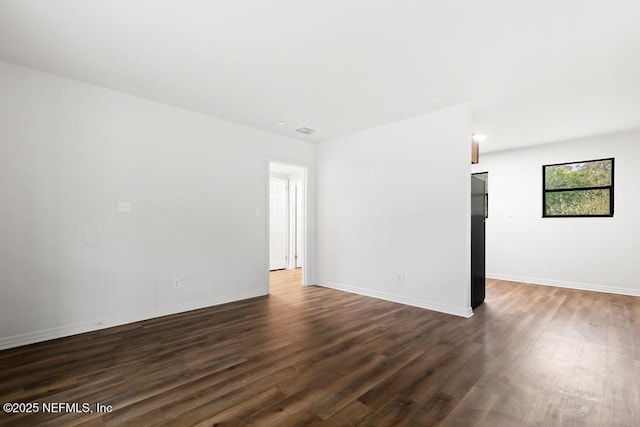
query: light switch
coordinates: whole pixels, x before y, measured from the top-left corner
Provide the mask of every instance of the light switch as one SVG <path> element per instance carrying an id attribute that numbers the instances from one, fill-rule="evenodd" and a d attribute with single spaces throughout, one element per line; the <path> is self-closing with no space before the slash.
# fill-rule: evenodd
<path id="1" fill-rule="evenodd" d="M 131 213 L 131 203 L 129 202 L 118 202 L 118 212 L 121 213 Z"/>

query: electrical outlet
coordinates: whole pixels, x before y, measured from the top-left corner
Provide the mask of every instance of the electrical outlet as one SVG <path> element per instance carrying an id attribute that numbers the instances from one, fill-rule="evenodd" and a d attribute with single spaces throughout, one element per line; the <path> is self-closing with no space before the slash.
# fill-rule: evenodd
<path id="1" fill-rule="evenodd" d="M 174 289 L 178 289 L 181 288 L 181 279 L 179 278 L 174 278 L 173 283 L 173 285 Z"/>
<path id="2" fill-rule="evenodd" d="M 131 202 L 118 202 L 117 208 L 119 213 L 131 213 L 132 211 Z"/>
<path id="3" fill-rule="evenodd" d="M 398 272 L 397 275 L 397 282 L 400 283 L 404 282 L 404 272 Z"/>

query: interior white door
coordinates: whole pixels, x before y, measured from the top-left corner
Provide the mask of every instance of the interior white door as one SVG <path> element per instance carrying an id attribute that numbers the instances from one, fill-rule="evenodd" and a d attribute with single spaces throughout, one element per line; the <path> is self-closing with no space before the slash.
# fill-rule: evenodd
<path id="1" fill-rule="evenodd" d="M 270 177 L 270 203 L 269 207 L 270 211 L 270 270 L 283 269 L 287 267 L 288 255 L 288 229 L 289 225 L 288 216 L 288 179 L 275 177 Z"/>

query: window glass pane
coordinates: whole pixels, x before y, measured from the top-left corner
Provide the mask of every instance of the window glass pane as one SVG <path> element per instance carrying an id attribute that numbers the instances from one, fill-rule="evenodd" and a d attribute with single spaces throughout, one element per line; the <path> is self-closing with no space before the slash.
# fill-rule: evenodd
<path id="1" fill-rule="evenodd" d="M 596 190 L 580 190 L 568 191 L 550 192 L 546 193 L 546 197 L 545 214 L 549 216 L 582 215 L 610 215 L 610 189 L 598 189 Z"/>
<path id="2" fill-rule="evenodd" d="M 485 185 L 485 218 L 488 218 L 488 172 L 485 172 L 481 173 L 473 173 L 472 176 L 473 176 L 480 179 L 484 181 Z"/>
<path id="3" fill-rule="evenodd" d="M 612 171 L 612 159 L 586 162 L 582 162 L 560 165 L 545 166 L 545 190 L 572 188 L 579 188 L 599 186 L 607 186 L 611 185 Z"/>
<path id="4" fill-rule="evenodd" d="M 477 173 L 471 174 L 475 177 L 483 180 L 484 182 L 485 180 L 485 192 L 489 193 L 488 192 L 488 172 L 483 172 L 485 173 Z"/>

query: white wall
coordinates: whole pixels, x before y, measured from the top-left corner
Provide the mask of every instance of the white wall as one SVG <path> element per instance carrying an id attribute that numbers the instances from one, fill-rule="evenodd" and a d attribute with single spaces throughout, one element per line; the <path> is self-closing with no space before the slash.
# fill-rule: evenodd
<path id="1" fill-rule="evenodd" d="M 0 62 L 0 341 L 2 348 L 267 293 L 268 289 L 268 240 L 267 223 L 268 159 L 273 157 L 311 164 L 309 173 L 312 181 L 315 150 L 313 145 L 109 90 Z M 131 214 L 116 213 L 117 201 L 132 202 Z M 182 289 L 173 289 L 173 277 L 182 278 Z"/>
<path id="2" fill-rule="evenodd" d="M 467 103 L 457 106 L 322 143 L 318 149 L 317 284 L 464 316 L 471 315 L 470 303 L 470 113 Z M 404 272 L 404 282 L 397 283 L 397 272 Z"/>
<path id="3" fill-rule="evenodd" d="M 479 164 L 473 167 L 474 172 L 489 171 L 489 217 L 486 222 L 487 246 L 487 273 L 489 277 L 532 283 L 553 285 L 634 295 L 640 295 L 640 238 L 640 185 L 640 169 L 637 164 L 640 157 L 640 131 L 606 135 L 527 148 L 481 155 Z M 542 165 L 547 164 L 597 159 L 615 156 L 614 218 L 542 218 Z"/>

